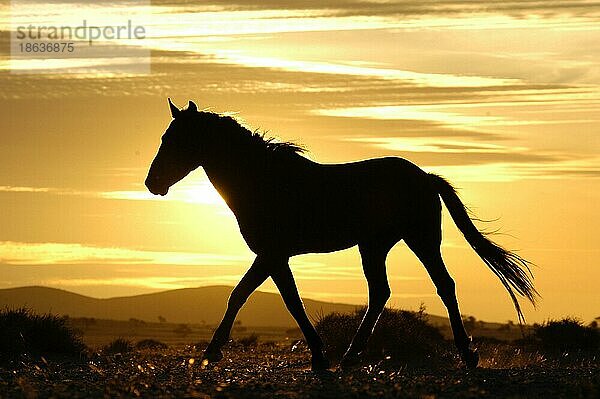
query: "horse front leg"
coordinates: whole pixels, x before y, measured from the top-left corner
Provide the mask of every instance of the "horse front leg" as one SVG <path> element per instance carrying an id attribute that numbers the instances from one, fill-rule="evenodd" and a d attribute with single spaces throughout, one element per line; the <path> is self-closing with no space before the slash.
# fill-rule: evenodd
<path id="1" fill-rule="evenodd" d="M 222 346 L 229 340 L 230 333 L 236 317 L 239 311 L 250 295 L 266 280 L 269 275 L 268 269 L 260 257 L 257 257 L 250 268 L 232 291 L 228 300 L 227 309 L 221 322 L 214 333 L 211 341 L 205 350 L 203 358 L 211 362 L 216 362 L 222 359 L 223 356 L 221 350 Z"/>
<path id="2" fill-rule="evenodd" d="M 312 358 L 311 363 L 313 371 L 328 369 L 330 365 L 323 353 L 323 345 L 322 341 L 308 317 L 297 289 L 292 272 L 286 258 L 286 260 L 273 265 L 273 270 L 271 276 L 279 291 L 289 312 L 293 316 L 304 335 L 308 346 L 311 351 Z"/>

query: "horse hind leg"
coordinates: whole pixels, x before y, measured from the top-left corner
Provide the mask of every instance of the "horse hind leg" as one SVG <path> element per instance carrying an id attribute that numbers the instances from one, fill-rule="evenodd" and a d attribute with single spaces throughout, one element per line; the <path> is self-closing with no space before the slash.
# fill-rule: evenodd
<path id="1" fill-rule="evenodd" d="M 344 355 L 341 364 L 341 368 L 349 368 L 355 365 L 359 362 L 359 357 L 365 348 L 379 318 L 391 293 L 387 277 L 385 260 L 390 249 L 359 245 L 359 250 L 361 254 L 363 269 L 368 284 L 369 296 L 368 308 L 352 341 L 348 349 Z"/>
<path id="2" fill-rule="evenodd" d="M 461 317 L 457 299 L 454 281 L 448 272 L 441 255 L 440 247 L 441 239 L 431 239 L 436 235 L 423 235 L 421 239 L 407 239 L 405 240 L 410 249 L 414 252 L 423 264 L 437 289 L 437 292 L 447 309 L 456 347 L 468 368 L 474 368 L 478 365 L 479 357 L 478 352 L 469 348 L 471 340 L 466 331 Z"/>

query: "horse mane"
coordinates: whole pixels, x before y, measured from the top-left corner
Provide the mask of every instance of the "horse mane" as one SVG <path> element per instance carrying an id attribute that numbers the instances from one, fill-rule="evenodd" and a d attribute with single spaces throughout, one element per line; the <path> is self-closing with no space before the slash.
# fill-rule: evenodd
<path id="1" fill-rule="evenodd" d="M 257 130 L 253 132 L 250 132 L 252 140 L 256 141 L 259 145 L 263 145 L 267 150 L 274 152 L 278 152 L 300 154 L 306 152 L 306 149 L 302 146 L 298 144 L 291 141 L 279 141 L 274 137 L 266 135 L 266 132 L 261 132 Z"/>
<path id="2" fill-rule="evenodd" d="M 229 135 L 233 142 L 237 142 L 241 146 L 247 145 L 263 149 L 270 153 L 276 154 L 299 155 L 307 151 L 305 147 L 291 141 L 281 141 L 272 136 L 267 135 L 268 132 L 262 132 L 258 130 L 251 131 L 230 115 L 223 115 L 211 112 L 199 112 L 200 118 L 204 118 L 214 124 L 218 125 L 219 130 Z"/>

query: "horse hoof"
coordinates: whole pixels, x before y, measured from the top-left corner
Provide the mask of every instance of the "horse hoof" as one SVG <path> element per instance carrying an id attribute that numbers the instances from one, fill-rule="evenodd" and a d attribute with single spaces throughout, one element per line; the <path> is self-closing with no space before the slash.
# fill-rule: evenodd
<path id="1" fill-rule="evenodd" d="M 210 363 L 214 363 L 218 362 L 223 358 L 223 354 L 222 351 L 217 349 L 218 350 L 206 350 L 203 355 L 203 359 L 208 361 Z"/>
<path id="2" fill-rule="evenodd" d="M 357 367 L 358 366 L 360 362 L 360 358 L 358 355 L 352 354 L 347 354 L 343 356 L 343 357 L 340 364 L 340 368 L 345 371 L 350 370 Z"/>
<path id="3" fill-rule="evenodd" d="M 330 364 L 328 360 L 324 357 L 323 356 L 315 358 L 314 356 L 311 361 L 311 367 L 312 371 L 322 371 L 326 370 L 330 368 Z"/>
<path id="4" fill-rule="evenodd" d="M 471 350 L 470 348 L 464 355 L 463 359 L 465 363 L 467 368 L 472 369 L 476 368 L 478 364 L 479 360 L 479 355 L 477 349 Z"/>

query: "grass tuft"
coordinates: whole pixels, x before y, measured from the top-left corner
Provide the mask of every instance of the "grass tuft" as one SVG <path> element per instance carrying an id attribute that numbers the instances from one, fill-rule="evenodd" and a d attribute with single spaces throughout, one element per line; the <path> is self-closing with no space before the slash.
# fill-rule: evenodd
<path id="1" fill-rule="evenodd" d="M 252 347 L 256 347 L 258 345 L 259 337 L 257 334 L 253 333 L 245 337 L 238 339 L 237 342 L 246 348 Z"/>
<path id="2" fill-rule="evenodd" d="M 121 354 L 128 353 L 134 350 L 134 345 L 132 341 L 122 338 L 117 338 L 108 344 L 103 348 L 103 352 L 107 354 Z"/>
<path id="3" fill-rule="evenodd" d="M 7 308 L 0 311 L 0 358 L 11 360 L 23 355 L 45 356 L 54 355 L 82 356 L 86 352 L 86 347 L 78 333 L 68 325 L 67 318 L 49 314 L 37 314 L 26 308 L 11 309 Z"/>
<path id="4" fill-rule="evenodd" d="M 158 350 L 167 349 L 168 345 L 164 343 L 154 339 L 145 339 L 136 343 L 135 346 L 136 349 L 149 350 Z"/>

